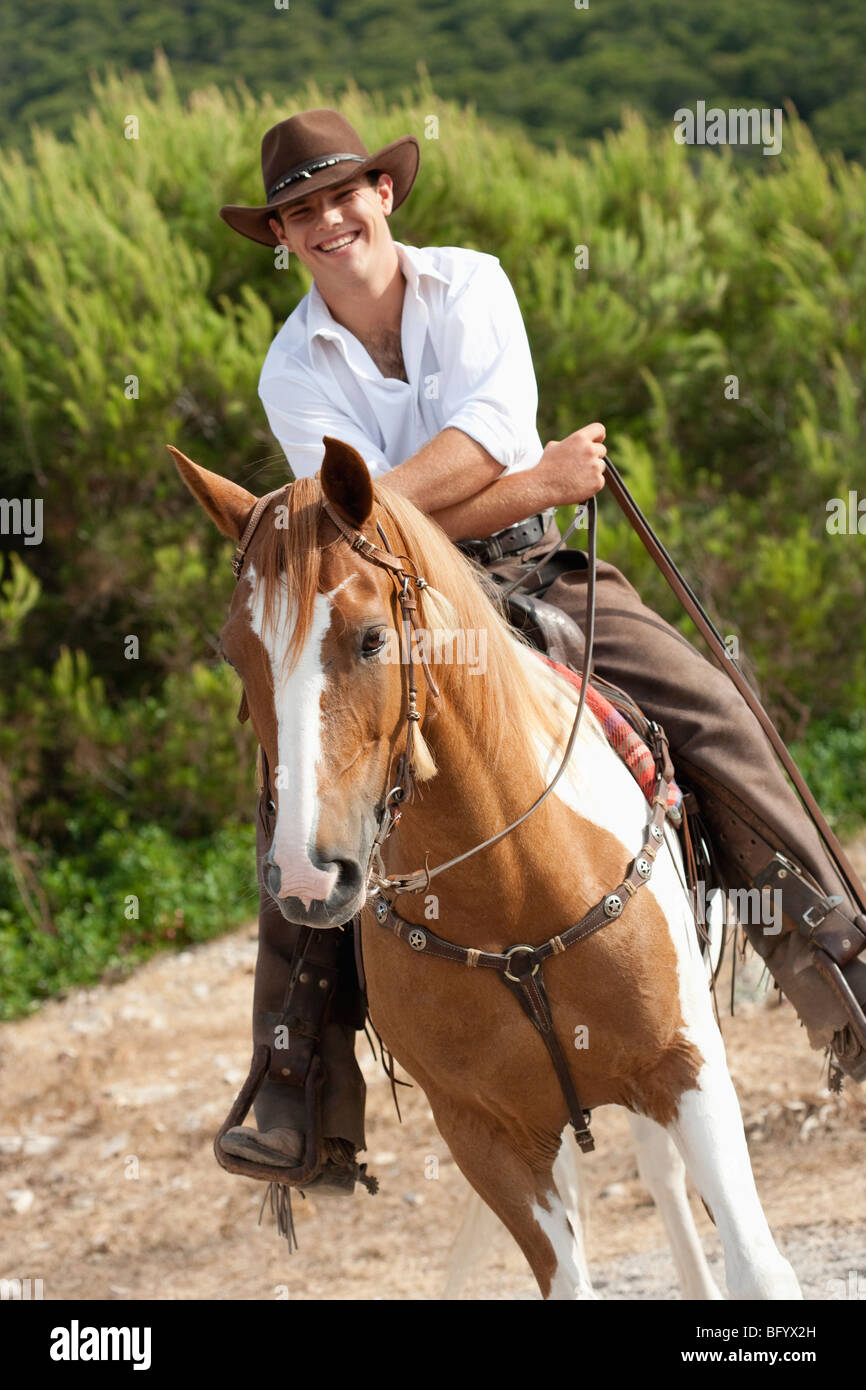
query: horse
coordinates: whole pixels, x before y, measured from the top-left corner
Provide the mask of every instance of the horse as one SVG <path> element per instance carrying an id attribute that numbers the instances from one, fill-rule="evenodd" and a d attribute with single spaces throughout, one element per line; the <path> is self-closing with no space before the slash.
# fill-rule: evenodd
<path id="1" fill-rule="evenodd" d="M 552 1175 L 562 1135 L 578 1094 L 585 1112 L 614 1103 L 661 1126 L 676 1147 L 721 1236 L 731 1298 L 802 1298 L 794 1270 L 776 1247 L 756 1190 L 737 1099 L 711 1004 L 675 835 L 666 825 L 652 872 L 604 926 L 564 951 L 560 933 L 609 898 L 647 842 L 647 799 L 588 708 L 575 726 L 576 688 L 519 639 L 482 585 L 477 572 L 439 527 L 384 481 L 373 483 L 365 461 L 350 445 L 327 437 L 320 474 L 296 480 L 265 501 L 171 449 L 181 478 L 221 532 L 238 542 L 236 588 L 220 639 L 222 651 L 241 676 L 252 725 L 275 776 L 276 830 L 262 869 L 265 884 L 287 920 L 322 930 L 341 928 L 358 914 L 371 1020 L 388 1050 L 427 1095 L 437 1128 L 467 1180 L 520 1245 L 545 1300 L 593 1298 L 569 1217 Z M 488 970 L 465 967 L 507 952 L 517 981 L 544 942 L 549 955 L 544 976 L 554 1030 L 552 1043 Z M 381 884 L 399 885 L 390 908 L 409 929 L 389 930 L 369 889 L 374 868 Z M 507 835 L 500 833 L 538 799 L 561 759 L 570 726 L 578 735 L 556 789 Z M 473 635 L 485 661 L 461 665 L 442 636 Z M 416 686 L 407 607 L 418 635 L 428 637 L 426 679 Z M 409 790 L 383 836 L 395 763 Z M 433 922 L 454 947 L 452 960 L 423 950 Z"/>

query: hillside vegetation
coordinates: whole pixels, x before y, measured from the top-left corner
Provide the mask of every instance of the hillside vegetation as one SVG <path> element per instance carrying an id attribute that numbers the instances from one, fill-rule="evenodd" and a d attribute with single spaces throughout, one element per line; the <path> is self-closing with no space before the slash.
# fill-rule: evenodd
<path id="1" fill-rule="evenodd" d="M 215 81 L 227 87 L 240 79 L 255 96 L 293 94 L 312 75 L 337 99 L 343 95 L 350 75 L 366 91 L 399 102 L 422 62 L 441 98 L 473 105 L 499 129 L 512 124 L 548 147 L 561 140 L 570 154 L 582 153 L 587 140 L 619 127 L 624 102 L 630 104 L 651 124 L 669 127 L 675 110 L 701 99 L 721 107 L 779 107 L 791 101 L 822 147 L 866 158 L 866 9 L 860 0 L 715 0 L 711 5 L 690 0 L 584 0 L 582 9 L 570 0 L 269 0 L 258 6 L 231 0 L 150 0 L 47 0 L 39 5 L 0 8 L 0 124 L 12 139 L 25 139 L 32 121 L 65 132 L 89 96 L 88 73 L 106 70 L 150 72 L 155 48 L 165 51 L 183 94 Z"/>
<path id="2" fill-rule="evenodd" d="M 264 129 L 289 111 L 322 103 L 321 88 L 298 88 L 280 106 L 211 89 L 184 99 L 159 61 L 148 96 L 143 78 L 109 79 L 67 140 L 37 130 L 31 157 L 6 147 L 0 165 L 0 271 L 5 312 L 0 332 L 0 472 L 4 497 L 44 498 L 45 532 L 41 546 L 8 535 L 0 601 L 0 841 L 9 852 L 0 871 L 0 955 L 5 1011 L 165 944 L 209 935 L 254 910 L 252 740 L 236 722 L 237 680 L 213 652 L 232 589 L 228 547 L 181 487 L 164 443 L 260 492 L 279 484 L 287 470 L 256 397 L 258 371 L 273 333 L 308 287 L 298 264 L 276 271 L 270 251 L 232 233 L 216 215 L 221 202 L 261 200 L 258 146 Z M 866 488 L 862 459 L 866 278 L 866 177 L 861 166 L 818 152 L 808 132 L 789 119 L 783 153 L 760 169 L 721 153 L 685 149 L 635 116 L 577 160 L 500 130 L 421 86 L 393 110 L 352 88 L 341 107 L 372 149 L 409 130 L 422 141 L 422 174 L 391 226 L 407 243 L 469 245 L 500 256 L 524 310 L 540 384 L 539 433 L 547 441 L 596 418 L 606 422 L 612 456 L 742 657 L 841 830 L 866 818 L 866 631 L 863 535 L 827 533 L 828 502 Z M 609 498 L 603 501 L 600 554 L 621 566 L 653 605 L 688 632 L 688 624 Z M 425 118 L 436 102 L 440 138 L 425 139 Z M 123 120 L 134 111 L 140 138 L 124 139 Z M 589 268 L 575 269 L 575 246 L 588 247 Z"/>

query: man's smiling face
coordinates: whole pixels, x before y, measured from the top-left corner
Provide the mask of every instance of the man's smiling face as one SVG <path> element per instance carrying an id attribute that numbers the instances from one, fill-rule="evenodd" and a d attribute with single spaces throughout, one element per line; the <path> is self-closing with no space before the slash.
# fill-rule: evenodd
<path id="1" fill-rule="evenodd" d="M 280 220 L 271 217 L 268 223 L 280 243 L 296 254 L 318 282 L 333 286 L 369 280 L 381 263 L 383 254 L 392 244 L 387 218 L 393 208 L 393 182 L 389 175 L 381 173 L 376 187 L 372 187 L 363 173 L 334 187 L 324 189 L 280 210 Z"/>

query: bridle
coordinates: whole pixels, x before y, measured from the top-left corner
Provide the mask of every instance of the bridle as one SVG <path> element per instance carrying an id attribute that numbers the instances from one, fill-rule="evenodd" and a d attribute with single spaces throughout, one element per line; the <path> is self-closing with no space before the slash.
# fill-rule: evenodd
<path id="1" fill-rule="evenodd" d="M 503 830 L 438 866 L 391 877 L 385 876 L 381 848 L 400 820 L 403 802 L 413 798 L 412 754 L 415 725 L 421 717 L 417 707 L 417 674 L 413 637 L 417 632 L 417 595 L 429 585 L 408 557 L 394 552 L 380 523 L 376 525 L 383 547 L 378 546 L 349 524 L 324 497 L 322 508 L 354 551 L 386 571 L 395 582 L 407 655 L 407 729 L 405 750 L 398 760 L 397 782 L 385 791 L 367 867 L 366 884 L 375 919 L 415 951 L 475 968 L 494 969 L 514 994 L 545 1043 L 569 1111 L 570 1121 L 582 1152 L 595 1148 L 589 1128 L 590 1115 L 581 1105 L 554 1025 L 541 969 L 544 961 L 586 938 L 620 916 L 631 898 L 650 879 L 656 854 L 663 846 L 668 790 L 674 774 L 663 729 L 649 720 L 649 739 L 657 770 L 651 814 L 642 847 L 623 880 L 592 907 L 579 921 L 538 946 L 519 943 L 500 953 L 463 947 L 400 917 L 386 893 L 416 893 L 426 890 L 434 877 L 500 841 L 529 818 L 552 792 L 568 764 L 581 723 L 592 666 L 594 639 L 596 576 L 596 498 L 589 499 L 588 570 L 584 657 L 579 698 L 567 746 L 554 777 L 532 806 Z M 284 487 L 257 500 L 231 562 L 236 578 L 240 578 L 247 549 L 268 504 Z M 440 694 L 421 645 L 420 662 L 433 699 Z M 523 578 L 528 578 L 564 544 L 575 523 Z"/>
<path id="2" fill-rule="evenodd" d="M 596 570 L 596 498 L 589 499 L 588 574 L 584 657 L 579 698 L 570 734 L 558 769 L 544 791 L 522 815 L 499 832 L 440 865 L 387 878 L 381 856 L 381 847 L 400 821 L 402 804 L 414 800 L 415 780 L 412 769 L 414 730 L 421 717 L 416 705 L 418 692 L 414 636 L 418 632 L 416 595 L 429 586 L 410 557 L 394 552 L 380 523 L 376 527 L 384 548 L 377 546 L 345 520 L 325 496 L 321 506 L 351 547 L 368 561 L 384 569 L 394 581 L 401 614 L 403 649 L 407 654 L 406 699 L 406 740 L 404 752 L 398 757 L 396 782 L 385 790 L 367 866 L 366 887 L 403 893 L 425 891 L 434 877 L 499 842 L 529 818 L 550 795 L 566 769 L 577 738 L 585 704 L 594 648 Z M 236 581 L 240 579 L 247 550 L 269 502 L 292 484 L 288 484 L 260 498 L 253 509 L 231 562 Z M 507 587 L 509 595 L 564 545 L 576 525 L 576 521 L 525 575 Z M 427 662 L 423 644 L 418 645 L 418 656 L 432 697 L 437 700 L 441 694 Z"/>

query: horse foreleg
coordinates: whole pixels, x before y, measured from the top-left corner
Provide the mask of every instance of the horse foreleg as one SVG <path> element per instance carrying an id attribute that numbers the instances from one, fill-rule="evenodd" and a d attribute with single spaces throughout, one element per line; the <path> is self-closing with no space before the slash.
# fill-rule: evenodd
<path id="1" fill-rule="evenodd" d="M 654 1121 L 645 1116 L 627 1112 L 635 1145 L 639 1177 L 649 1191 L 661 1215 L 675 1264 L 684 1300 L 717 1300 L 723 1298 L 710 1272 L 694 1221 L 686 1190 L 686 1168 L 670 1135 Z"/>
<path id="2" fill-rule="evenodd" d="M 462 1221 L 449 1252 L 447 1274 L 441 1297 L 446 1300 L 454 1300 L 458 1297 L 469 1274 L 483 1252 L 503 1229 L 496 1215 L 475 1190 L 471 1190 L 466 1203 Z"/>
<path id="3" fill-rule="evenodd" d="M 712 1020 L 715 1040 L 705 1028 L 699 1044 L 706 1060 L 698 1076 L 698 1087 L 681 1093 L 677 1118 L 667 1127 L 685 1161 L 691 1177 L 710 1210 L 724 1247 L 727 1289 L 732 1298 L 755 1299 L 798 1299 L 803 1297 L 792 1267 L 777 1249 L 759 1200 L 751 1167 L 738 1101 L 726 1066 L 721 1038 Z"/>
<path id="4" fill-rule="evenodd" d="M 446 1281 L 441 1295 L 443 1299 L 452 1300 L 457 1298 L 470 1272 L 482 1253 L 504 1229 L 497 1216 L 476 1191 L 472 1190 L 469 1195 L 461 1224 L 449 1253 Z M 553 1167 L 554 1184 L 563 1202 L 575 1239 L 575 1256 L 587 1288 L 591 1288 L 591 1281 L 585 1257 L 585 1250 L 579 1210 L 578 1170 L 576 1160 L 576 1150 L 570 1129 L 565 1129 L 561 1146 Z"/>
<path id="5" fill-rule="evenodd" d="M 556 1139 L 550 1140 L 551 1157 L 531 1159 L 520 1151 L 519 1142 L 486 1113 L 456 1109 L 450 1100 L 437 1099 L 427 1091 L 438 1129 L 460 1168 L 477 1193 L 505 1225 L 526 1256 L 544 1299 L 568 1299 L 595 1298 L 585 1270 L 578 1225 L 576 1233 L 553 1178 L 553 1156 Z"/>

